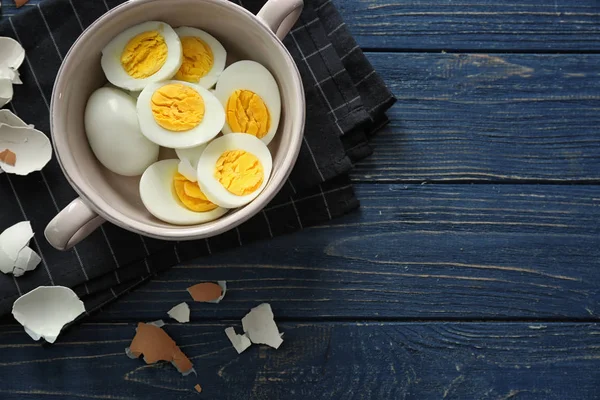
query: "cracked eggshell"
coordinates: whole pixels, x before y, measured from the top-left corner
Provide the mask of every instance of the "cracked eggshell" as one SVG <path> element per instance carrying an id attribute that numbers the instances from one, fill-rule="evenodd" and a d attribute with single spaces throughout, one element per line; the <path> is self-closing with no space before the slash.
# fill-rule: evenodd
<path id="1" fill-rule="evenodd" d="M 24 60 L 25 56 L 25 52 L 24 48 L 20 44 L 20 43 L 13 39 L 8 37 L 0 37 L 0 67 L 4 67 L 9 68 L 15 70 L 19 68 L 22 64 Z"/>
<path id="2" fill-rule="evenodd" d="M 38 266 L 41 261 L 41 257 L 34 251 L 29 247 L 24 247 L 19 253 L 14 266 L 12 272 L 15 277 L 20 277 L 26 272 L 34 270 Z"/>
<path id="3" fill-rule="evenodd" d="M 251 342 L 246 334 L 241 335 L 236 333 L 234 327 L 229 327 L 224 330 L 227 336 L 238 354 L 240 354 L 244 351 L 251 346 Z"/>
<path id="4" fill-rule="evenodd" d="M 7 109 L 0 109 L 0 124 L 5 124 L 14 127 L 20 127 L 24 128 L 26 127 L 33 128 L 33 125 L 29 125 L 22 120 L 16 115 Z"/>
<path id="5" fill-rule="evenodd" d="M 41 286 L 18 298 L 13 305 L 12 313 L 14 317 L 20 324 L 24 326 L 25 330 L 34 340 L 38 340 L 43 337 L 47 342 L 54 343 L 59 334 L 64 326 L 74 320 L 85 311 L 85 307 L 83 303 L 72 290 L 66 287 L 58 286 Z"/>
<path id="6" fill-rule="evenodd" d="M 52 148 L 51 143 L 47 136 L 41 131 L 28 127 L 17 127 L 0 124 L 0 150 L 8 149 L 16 154 L 17 160 L 15 166 L 3 164 L 2 168 L 5 172 L 20 175 L 27 175 L 32 172 L 41 170 L 52 158 Z"/>
<path id="7" fill-rule="evenodd" d="M 4 106 L 12 100 L 13 94 L 12 81 L 8 78 L 4 77 L 3 79 L 0 75 L 0 107 Z"/>
<path id="8" fill-rule="evenodd" d="M 190 309 L 187 303 L 183 302 L 171 308 L 168 312 L 169 317 L 170 317 L 181 323 L 186 323 L 190 321 Z"/>
<path id="9" fill-rule="evenodd" d="M 33 232 L 29 221 L 23 221 L 12 226 L 3 231 L 0 235 L 0 271 L 6 274 L 12 273 L 21 250 L 28 245 L 30 240 L 33 236 Z"/>
<path id="10" fill-rule="evenodd" d="M 243 329 L 246 334 L 252 343 L 259 344 L 264 344 L 277 349 L 283 342 L 283 340 L 277 326 L 274 321 L 274 315 L 269 303 L 263 303 L 252 309 L 242 320 Z"/>

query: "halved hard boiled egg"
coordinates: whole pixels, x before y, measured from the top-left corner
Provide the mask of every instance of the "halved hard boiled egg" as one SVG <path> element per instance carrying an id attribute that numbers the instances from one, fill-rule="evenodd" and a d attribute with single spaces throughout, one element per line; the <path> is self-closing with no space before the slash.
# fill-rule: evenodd
<path id="1" fill-rule="evenodd" d="M 141 90 L 150 83 L 170 79 L 180 68 L 182 61 L 182 47 L 178 36 L 168 24 L 158 21 L 149 21 L 132 27 L 124 31 L 111 40 L 102 52 L 101 65 L 108 80 L 116 86 L 132 91 L 137 91 Z"/>
<path id="2" fill-rule="evenodd" d="M 208 33 L 199 29 L 188 27 L 182 27 L 174 29 L 181 41 L 183 54 L 183 61 L 181 66 L 174 77 L 174 79 L 188 82 L 198 84 L 208 89 L 214 86 L 225 67 L 227 53 L 225 49 L 218 40 Z"/>
<path id="3" fill-rule="evenodd" d="M 243 60 L 232 64 L 223 71 L 218 80 L 215 90 L 215 95 L 226 110 L 226 121 L 222 132 L 226 134 L 234 132 L 250 134 L 262 140 L 265 144 L 269 144 L 276 132 L 279 124 L 281 109 L 281 101 L 278 86 L 272 74 L 263 66 L 255 61 Z"/>
<path id="4" fill-rule="evenodd" d="M 272 168 L 272 158 L 266 144 L 254 136 L 241 133 L 230 133 L 216 139 L 209 143 L 198 161 L 197 174 L 199 187 L 211 202 L 225 208 L 234 208 L 242 206 L 255 199 L 265 187 L 270 176 Z"/>
<path id="5" fill-rule="evenodd" d="M 194 147 L 207 142 L 216 136 L 222 128 L 225 120 L 225 113 L 217 98 L 206 89 L 198 85 L 181 81 L 168 81 L 149 84 L 140 94 L 137 101 L 137 108 L 139 123 L 143 134 L 150 140 L 162 146 L 175 149 Z"/>
<path id="6" fill-rule="evenodd" d="M 208 200 L 197 184 L 188 180 L 178 172 L 178 159 L 173 159 L 157 161 L 147 168 L 141 178 L 139 188 L 142 201 L 144 205 L 151 214 L 162 221 L 178 225 L 192 225 L 211 221 L 220 217 L 226 213 L 227 209 L 220 207 Z"/>

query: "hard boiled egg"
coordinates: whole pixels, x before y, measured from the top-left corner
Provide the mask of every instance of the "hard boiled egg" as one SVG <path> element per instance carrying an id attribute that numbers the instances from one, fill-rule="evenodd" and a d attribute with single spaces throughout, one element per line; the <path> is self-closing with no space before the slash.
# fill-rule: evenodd
<path id="1" fill-rule="evenodd" d="M 84 120 L 85 129 L 89 144 L 96 158 L 108 169 L 117 174 L 127 176 L 134 176 L 141 175 L 147 167 L 158 159 L 159 146 L 146 138 L 141 132 L 137 117 L 135 100 L 119 89 L 104 87 L 95 91 L 90 97 L 86 105 Z"/>
<path id="2" fill-rule="evenodd" d="M 178 36 L 168 24 L 158 21 L 149 21 L 132 27 L 124 31 L 111 40 L 102 52 L 101 65 L 108 80 L 113 84 L 121 88 L 133 91 L 141 90 L 150 83 L 170 79 L 180 68 L 182 61 L 182 47 Z"/>
<path id="3" fill-rule="evenodd" d="M 199 187 L 210 201 L 222 207 L 233 208 L 243 206 L 256 198 L 266 185 L 272 170 L 272 160 L 270 152 L 264 142 L 252 135 L 240 133 L 231 133 L 216 139 L 209 143 L 198 161 L 197 174 Z"/>
<path id="4" fill-rule="evenodd" d="M 181 66 L 175 76 L 174 79 L 198 84 L 206 88 L 210 88 L 214 86 L 225 67 L 226 58 L 227 54 L 225 49 L 218 40 L 208 33 L 199 29 L 188 27 L 181 27 L 174 30 L 179 37 L 182 44 L 183 56 L 183 61 Z"/>
<path id="5" fill-rule="evenodd" d="M 232 64 L 223 71 L 218 80 L 215 90 L 215 95 L 226 110 L 226 122 L 223 128 L 225 134 L 235 132 L 251 134 L 262 140 L 265 144 L 269 144 L 276 132 L 279 124 L 281 109 L 281 101 L 278 86 L 272 74 L 262 65 L 254 61 L 244 60 Z"/>
<path id="6" fill-rule="evenodd" d="M 144 205 L 150 213 L 160 220 L 177 225 L 192 225 L 207 222 L 218 218 L 226 213 L 227 209 L 219 207 L 208 200 L 196 183 L 191 182 L 178 173 L 178 160 L 174 159 L 157 161 L 146 169 L 141 178 L 139 188 L 142 201 Z"/>
<path id="7" fill-rule="evenodd" d="M 224 125 L 225 115 L 223 108 L 217 98 L 206 89 L 201 86 L 181 81 L 167 81 L 148 85 L 141 93 L 138 98 L 137 105 L 138 118 L 142 132 L 148 139 L 162 146 L 170 148 L 187 148 L 194 147 L 207 142 L 216 136 Z"/>

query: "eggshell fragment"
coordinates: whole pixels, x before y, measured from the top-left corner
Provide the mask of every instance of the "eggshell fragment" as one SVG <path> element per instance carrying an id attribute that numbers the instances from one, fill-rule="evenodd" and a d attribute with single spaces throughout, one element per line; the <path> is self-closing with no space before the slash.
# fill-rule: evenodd
<path id="1" fill-rule="evenodd" d="M 200 302 L 219 303 L 224 297 L 226 293 L 226 281 L 218 281 L 217 284 L 210 282 L 206 282 L 198 284 L 188 288 L 187 290 L 196 302 Z"/>
<path id="2" fill-rule="evenodd" d="M 139 358 L 143 353 L 143 358 L 146 364 L 153 364 L 159 361 L 167 361 L 172 363 L 184 376 L 194 371 L 192 363 L 180 349 L 169 335 L 162 329 L 152 324 L 138 323 L 136 334 L 126 352 L 130 357 Z"/>
<path id="3" fill-rule="evenodd" d="M 229 327 L 224 330 L 227 336 L 238 354 L 240 354 L 244 351 L 251 346 L 252 343 L 246 334 L 241 335 L 236 333 L 234 327 Z"/>
<path id="4" fill-rule="evenodd" d="M 202 391 L 202 389 L 200 385 L 198 384 L 197 383 L 194 387 L 195 390 L 199 393 L 203 392 Z"/>
<path id="5" fill-rule="evenodd" d="M 4 124 L 9 125 L 13 127 L 25 127 L 34 128 L 34 125 L 28 124 L 26 123 L 8 109 L 0 109 L 0 124 Z"/>
<path id="6" fill-rule="evenodd" d="M 26 272 L 34 270 L 38 266 L 41 261 L 41 257 L 34 251 L 29 247 L 24 247 L 19 253 L 12 272 L 15 277 L 20 277 Z"/>
<path id="7" fill-rule="evenodd" d="M 7 37 L 0 37 L 0 68 L 4 67 L 9 69 L 16 70 L 20 67 L 24 60 L 25 56 L 25 52 L 22 46 L 15 40 L 11 38 Z"/>
<path id="8" fill-rule="evenodd" d="M 20 324 L 24 326 L 26 333 L 36 341 L 43 337 L 47 342 L 54 343 L 58 336 L 64 326 L 72 321 L 85 311 L 85 307 L 83 303 L 72 290 L 66 287 L 58 286 L 41 286 L 18 298 L 13 305 L 12 313 L 14 317 Z"/>
<path id="9" fill-rule="evenodd" d="M 170 310 L 168 311 L 168 315 L 172 318 L 176 320 L 181 323 L 186 323 L 190 321 L 190 309 L 187 303 L 183 302 L 175 306 Z"/>
<path id="10" fill-rule="evenodd" d="M 29 221 L 23 221 L 12 226 L 3 231 L 0 235 L 0 271 L 6 274 L 12 273 L 19 254 L 23 248 L 27 246 L 30 240 L 33 236 L 33 232 Z"/>
<path id="11" fill-rule="evenodd" d="M 17 69 L 21 66 L 25 56 L 25 52 L 22 46 L 14 39 L 7 37 L 0 37 L 0 106 L 3 106 L 12 100 L 13 94 L 12 84 L 22 84 Z"/>
<path id="12" fill-rule="evenodd" d="M 14 0 L 16 7 L 17 8 L 19 8 L 28 2 L 30 0 Z"/>
<path id="13" fill-rule="evenodd" d="M 269 303 L 263 303 L 252 309 L 242 320 L 242 324 L 244 331 L 252 343 L 259 344 L 264 344 L 277 349 L 283 342 L 282 338 L 277 326 L 274 321 L 274 315 Z"/>
<path id="14" fill-rule="evenodd" d="M 5 172 L 20 175 L 27 175 L 32 172 L 41 170 L 52 158 L 52 148 L 51 143 L 47 136 L 41 131 L 28 127 L 17 127 L 4 124 L 0 124 L 0 150 L 7 149 L 16 154 L 16 162 L 14 166 L 3 164 L 2 168 Z"/>
<path id="15" fill-rule="evenodd" d="M 3 106 L 11 101 L 13 96 L 13 92 L 12 83 L 10 79 L 5 77 L 4 78 L 0 77 L 0 107 Z"/>

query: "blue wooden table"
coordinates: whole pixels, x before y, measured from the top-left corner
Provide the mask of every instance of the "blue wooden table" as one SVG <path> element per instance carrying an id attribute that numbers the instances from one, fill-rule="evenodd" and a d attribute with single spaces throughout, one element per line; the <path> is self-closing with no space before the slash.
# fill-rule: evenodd
<path id="1" fill-rule="evenodd" d="M 118 399 L 143 398 L 279 399 L 600 399 L 600 2 L 593 0 L 468 1 L 432 0 L 336 0 L 347 24 L 399 100 L 390 113 L 392 124 L 374 139 L 375 155 L 355 168 L 352 177 L 362 204 L 361 211 L 327 225 L 199 260 L 197 264 L 178 266 L 63 335 L 56 345 L 43 347 L 29 340 L 20 326 L 8 321 L 0 326 L 0 399 L 58 399 L 71 398 Z M 124 355 L 136 322 L 164 318 L 169 307 L 188 299 L 184 289 L 197 281 L 226 279 L 231 287 L 224 302 L 215 307 L 192 304 L 193 323 L 168 325 L 168 330 L 194 362 L 199 377 L 182 378 L 170 364 L 147 366 Z M 278 351 L 256 345 L 238 357 L 222 331 L 260 302 L 271 302 L 286 341 Z M 17 12 L 8 0 L 2 0 L 4 17 Z M 205 389 L 199 396 L 192 388 L 197 382 Z"/>

